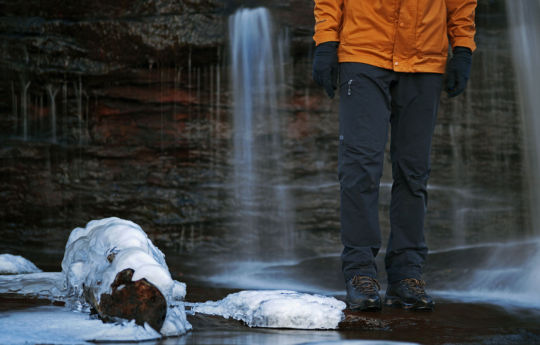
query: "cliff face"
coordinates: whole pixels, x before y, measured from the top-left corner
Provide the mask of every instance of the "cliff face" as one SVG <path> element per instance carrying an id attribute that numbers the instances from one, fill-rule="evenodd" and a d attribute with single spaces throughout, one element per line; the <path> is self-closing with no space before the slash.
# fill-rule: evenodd
<path id="1" fill-rule="evenodd" d="M 290 80 L 286 88 L 287 102 L 281 106 L 286 116 L 284 161 L 290 184 L 307 187 L 293 189 L 298 238 L 312 249 L 310 238 L 328 237 L 329 247 L 338 246 L 338 188 L 335 177 L 337 152 L 337 101 L 332 102 L 311 82 L 312 28 L 312 0 L 271 1 L 199 0 L 183 1 L 159 0 L 67 2 L 69 1 L 0 1 L 1 72 L 0 91 L 0 190 L 3 205 L 0 209 L 0 251 L 21 251 L 32 247 L 61 253 L 69 230 L 90 220 L 113 215 L 134 220 L 161 246 L 184 252 L 226 239 L 234 206 L 228 198 L 228 178 L 230 174 L 231 116 L 227 39 L 228 16 L 240 6 L 267 5 L 271 10 L 278 29 L 287 28 L 291 43 Z M 433 184 L 450 187 L 469 188 L 502 195 L 512 207 L 498 215 L 507 219 L 504 227 L 523 228 L 524 200 L 521 196 L 524 169 L 521 124 L 517 109 L 503 1 L 480 1 L 478 12 L 478 50 L 474 58 L 473 74 L 466 94 L 454 100 L 443 99 L 433 147 Z M 453 218 L 443 214 L 459 205 L 435 199 L 433 218 L 428 220 L 436 238 L 453 229 Z M 474 233 L 462 234 L 465 242 L 470 236 L 482 241 L 493 233 L 512 236 L 502 225 L 483 216 L 475 218 Z M 383 192 L 381 218 L 386 217 L 385 209 L 387 202 Z M 385 181 L 392 179 L 385 170 Z M 496 229 L 483 232 L 488 226 Z"/>

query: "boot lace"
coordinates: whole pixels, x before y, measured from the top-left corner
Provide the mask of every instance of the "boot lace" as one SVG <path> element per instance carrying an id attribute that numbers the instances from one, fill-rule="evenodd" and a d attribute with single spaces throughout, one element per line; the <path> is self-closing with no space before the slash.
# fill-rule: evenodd
<path id="1" fill-rule="evenodd" d="M 425 281 L 412 278 L 409 278 L 402 280 L 402 283 L 411 291 L 415 294 L 418 295 L 425 295 L 425 291 L 424 289 L 425 285 Z"/>
<path id="2" fill-rule="evenodd" d="M 376 293 L 380 290 L 380 286 L 377 280 L 374 279 L 368 276 L 354 276 L 351 282 L 354 287 L 366 293 Z"/>

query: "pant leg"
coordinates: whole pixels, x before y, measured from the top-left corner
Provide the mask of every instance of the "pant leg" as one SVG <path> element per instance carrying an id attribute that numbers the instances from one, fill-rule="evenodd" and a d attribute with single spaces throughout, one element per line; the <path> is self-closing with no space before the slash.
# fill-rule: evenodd
<path id="1" fill-rule="evenodd" d="M 391 231 L 385 261 L 389 284 L 407 278 L 421 279 L 423 265 L 427 255 L 427 248 L 424 236 L 424 220 L 428 202 L 427 185 L 430 172 L 430 155 L 432 139 L 440 97 L 442 81 L 442 75 L 431 73 L 399 73 L 397 82 L 391 88 L 392 102 L 391 129 L 391 155 L 393 179 L 390 212 Z"/>
<path id="2" fill-rule="evenodd" d="M 339 108 L 340 134 L 338 165 L 341 205 L 340 212 L 342 241 L 344 248 L 342 254 L 342 268 L 346 282 L 355 275 L 376 276 L 377 270 L 374 259 L 381 245 L 378 214 L 378 206 L 379 184 L 382 173 L 384 153 L 390 117 L 390 91 L 389 86 L 391 79 L 395 74 L 391 71 L 360 63 L 341 63 L 340 68 L 340 104 Z"/>

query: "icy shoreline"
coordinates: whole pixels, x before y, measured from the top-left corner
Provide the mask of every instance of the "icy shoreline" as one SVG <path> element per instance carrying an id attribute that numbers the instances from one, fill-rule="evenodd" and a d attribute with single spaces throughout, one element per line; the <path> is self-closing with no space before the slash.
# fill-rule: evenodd
<path id="1" fill-rule="evenodd" d="M 61 272 L 42 272 L 29 261 L 21 257 L 2 255 L 7 261 L 6 267 L 11 265 L 11 261 L 25 264 L 19 266 L 19 272 L 33 271 L 38 273 L 0 275 L 0 294 L 12 294 L 65 302 L 67 307 L 36 307 L 25 310 L 4 312 L 0 320 L 0 329 L 6 335 L 8 343 L 47 342 L 58 344 L 85 343 L 95 341 L 141 341 L 159 339 L 165 336 L 180 336 L 193 328 L 187 320 L 184 305 L 186 285 L 171 278 L 163 253 L 155 247 L 142 229 L 133 222 L 113 217 L 89 222 L 85 228 L 75 228 L 67 241 Z M 304 329 L 337 329 L 344 315 L 345 304 L 335 298 L 301 293 L 285 290 L 259 290 L 255 291 L 243 291 L 227 296 L 224 300 L 186 304 L 192 307 L 192 313 L 212 314 L 243 321 L 250 327 Z M 90 306 L 85 299 L 84 287 L 93 286 L 97 297 L 111 292 L 111 286 L 118 272 L 129 268 L 133 270 L 132 282 L 144 279 L 156 286 L 166 299 L 167 305 L 166 318 L 159 332 L 145 324 L 141 326 L 127 320 L 107 324 L 89 314 Z"/>
<path id="2" fill-rule="evenodd" d="M 0 275 L 0 294 L 15 294 L 27 297 L 47 299 L 53 301 L 64 301 L 68 308 L 54 309 L 58 315 L 52 315 L 52 310 L 45 310 L 46 319 L 52 320 L 34 331 L 40 330 L 45 338 L 54 329 L 63 329 L 57 335 L 62 338 L 64 334 L 63 320 L 69 323 L 73 321 L 70 327 L 76 325 L 88 330 L 77 335 L 74 339 L 81 342 L 98 340 L 103 341 L 137 341 L 160 338 L 164 336 L 176 336 L 183 335 L 192 328 L 186 317 L 183 302 L 186 292 L 185 284 L 172 279 L 165 261 L 165 256 L 151 241 L 143 230 L 136 223 L 115 217 L 90 221 L 85 228 L 77 228 L 72 231 L 67 242 L 61 272 L 42 272 L 31 262 L 19 256 L 5 254 L 0 256 L 2 272 L 28 274 Z M 89 315 L 90 306 L 85 297 L 84 287 L 90 287 L 98 301 L 102 295 L 111 293 L 111 285 L 119 272 L 129 268 L 134 272 L 131 280 L 135 282 L 144 279 L 155 286 L 165 298 L 166 315 L 161 328 L 156 331 L 147 324 L 141 326 L 127 320 L 114 323 L 105 323 Z M 0 329 L 11 329 L 13 320 L 18 320 L 23 314 L 15 312 L 8 317 L 3 317 Z M 44 311 L 40 306 L 25 316 L 29 318 Z M 51 340 L 54 344 L 61 340 Z"/>

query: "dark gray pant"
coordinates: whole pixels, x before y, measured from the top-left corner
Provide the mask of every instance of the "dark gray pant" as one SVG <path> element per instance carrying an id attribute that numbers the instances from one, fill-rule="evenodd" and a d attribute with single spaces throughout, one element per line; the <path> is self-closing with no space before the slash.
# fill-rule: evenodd
<path id="1" fill-rule="evenodd" d="M 430 73 L 400 73 L 360 63 L 340 63 L 340 138 L 338 167 L 341 195 L 341 234 L 344 247 L 342 255 L 342 267 L 346 281 L 357 275 L 377 276 L 375 258 L 381 246 L 378 212 L 379 185 L 383 167 L 383 161 L 389 126 L 391 123 L 391 141 L 390 146 L 393 180 L 390 211 L 391 230 L 385 261 L 389 284 L 407 278 L 421 279 L 423 263 L 428 255 L 424 237 L 424 221 L 427 204 L 427 183 L 430 171 L 430 157 L 431 143 L 442 86 L 442 74 Z"/>

